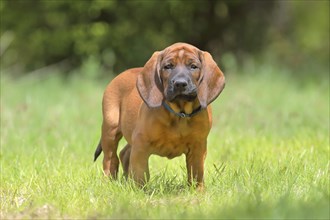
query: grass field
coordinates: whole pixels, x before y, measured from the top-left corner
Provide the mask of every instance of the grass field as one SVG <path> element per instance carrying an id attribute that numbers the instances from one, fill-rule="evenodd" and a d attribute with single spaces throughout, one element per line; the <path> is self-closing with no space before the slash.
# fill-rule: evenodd
<path id="1" fill-rule="evenodd" d="M 65 80 L 51 75 L 44 78 L 32 77 L 13 80 L 5 76 L 1 75 L 1 186 L 0 191 L 1 219 L 50 218 L 85 218 L 89 219 L 110 218 L 143 218 L 154 219 L 187 218 L 191 219 L 246 218 L 278 219 L 293 218 L 329 219 L 329 91 L 329 78 L 324 74 L 323 78 L 312 73 L 308 76 L 294 76 L 289 70 L 276 69 L 269 65 L 245 67 L 240 74 L 227 73 L 227 84 L 223 93 L 214 104 L 214 125 L 208 140 L 208 154 L 206 162 L 205 192 L 199 193 L 186 185 L 186 174 L 184 156 L 171 160 L 155 156 L 150 159 L 151 180 L 143 190 L 137 188 L 130 182 L 124 180 L 110 181 L 102 177 L 101 158 L 93 164 L 93 153 L 99 140 L 101 120 L 101 102 L 103 91 L 108 80 L 94 80 L 76 75 Z M 122 140 L 120 148 L 125 146 Z"/>

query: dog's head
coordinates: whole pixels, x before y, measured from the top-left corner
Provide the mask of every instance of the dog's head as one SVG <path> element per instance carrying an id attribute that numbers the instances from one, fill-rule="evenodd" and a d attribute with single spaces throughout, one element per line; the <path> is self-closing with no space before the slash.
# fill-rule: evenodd
<path id="1" fill-rule="evenodd" d="M 221 92 L 225 85 L 225 77 L 209 53 L 202 51 L 191 45 L 183 43 L 176 43 L 159 52 L 155 52 L 145 65 L 137 80 L 137 87 L 140 95 L 146 104 L 150 107 L 159 107 L 162 103 L 164 99 L 169 102 L 183 101 L 192 102 L 198 100 L 202 108 L 206 108 Z"/>

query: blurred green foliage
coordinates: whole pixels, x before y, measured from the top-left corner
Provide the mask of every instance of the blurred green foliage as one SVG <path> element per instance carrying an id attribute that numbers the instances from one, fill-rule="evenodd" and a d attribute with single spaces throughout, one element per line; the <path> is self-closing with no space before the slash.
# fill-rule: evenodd
<path id="1" fill-rule="evenodd" d="M 127 68 L 138 66 L 142 66 L 155 50 L 160 50 L 175 42 L 187 42 L 193 44 L 203 50 L 210 51 L 218 62 L 222 56 L 221 63 L 232 63 L 233 65 L 245 59 L 246 55 L 261 57 L 265 54 L 271 59 L 276 59 L 280 62 L 295 68 L 305 64 L 312 59 L 315 65 L 328 65 L 329 51 L 329 1 L 251 1 L 239 0 L 235 1 L 199 0 L 102 0 L 78 1 L 56 0 L 0 0 L 1 24 L 0 28 L 1 46 L 1 69 L 9 69 L 13 72 L 24 73 L 47 66 L 55 64 L 67 71 L 81 67 L 84 62 L 94 62 L 102 67 L 99 72 L 119 72 Z"/>

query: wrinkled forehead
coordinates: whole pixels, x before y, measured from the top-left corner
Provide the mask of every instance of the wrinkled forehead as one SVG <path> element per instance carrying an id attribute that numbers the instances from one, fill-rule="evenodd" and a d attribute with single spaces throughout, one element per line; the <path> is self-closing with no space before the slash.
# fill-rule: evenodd
<path id="1" fill-rule="evenodd" d="M 190 46 L 174 46 L 166 48 L 163 52 L 163 61 L 165 62 L 169 61 L 176 62 L 182 62 L 190 60 L 199 60 L 199 51 L 197 48 Z"/>

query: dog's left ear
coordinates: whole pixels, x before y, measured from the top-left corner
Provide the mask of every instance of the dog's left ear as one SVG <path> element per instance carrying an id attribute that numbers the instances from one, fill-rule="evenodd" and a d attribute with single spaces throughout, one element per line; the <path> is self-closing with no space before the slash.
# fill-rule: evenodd
<path id="1" fill-rule="evenodd" d="M 160 54 L 162 53 L 157 51 L 152 56 L 147 62 L 138 76 L 136 85 L 139 93 L 144 102 L 146 103 L 148 107 L 153 108 L 161 106 L 163 99 L 163 95 L 162 91 L 163 91 L 162 85 L 159 73 L 159 65 L 161 57 Z"/>
<path id="2" fill-rule="evenodd" d="M 224 75 L 213 59 L 211 55 L 208 52 L 200 51 L 200 57 L 202 62 L 201 75 L 201 79 L 198 91 L 198 98 L 202 108 L 205 108 L 212 102 L 217 98 L 224 88 L 225 86 L 225 79 Z"/>

